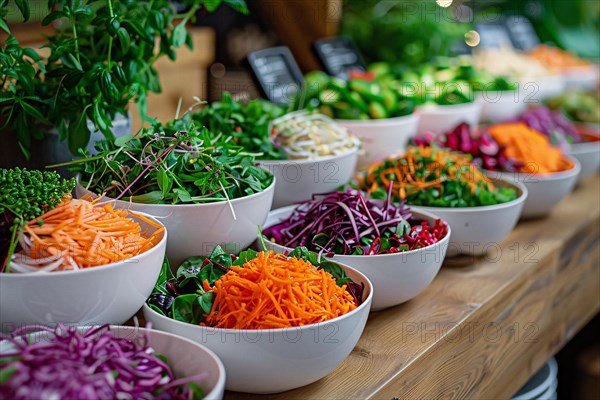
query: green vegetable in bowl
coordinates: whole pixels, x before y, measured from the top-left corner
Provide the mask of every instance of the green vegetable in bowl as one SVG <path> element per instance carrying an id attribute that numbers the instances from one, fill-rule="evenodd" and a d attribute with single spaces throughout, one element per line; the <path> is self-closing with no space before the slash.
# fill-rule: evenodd
<path id="1" fill-rule="evenodd" d="M 322 71 L 313 71 L 305 76 L 305 83 L 302 91 L 294 100 L 291 106 L 294 110 L 305 109 L 309 111 L 315 110 L 334 119 L 362 120 L 390 118 L 408 115 L 414 111 L 414 101 L 395 88 L 390 86 L 389 81 L 374 79 L 374 74 L 367 72 L 352 72 L 348 81 L 329 76 Z"/>
<path id="2" fill-rule="evenodd" d="M 53 209 L 62 201 L 65 196 L 69 196 L 75 185 L 75 179 L 68 180 L 62 179 L 56 172 L 45 172 L 16 168 L 12 169 L 0 169 L 0 257 L 2 261 L 0 272 L 8 272 L 11 257 L 17 246 L 19 237 L 26 223 Z"/>
<path id="3" fill-rule="evenodd" d="M 256 99 L 244 104 L 233 99 L 229 93 L 225 92 L 220 102 L 214 102 L 191 114 L 191 119 L 207 127 L 211 133 L 234 137 L 233 141 L 242 147 L 245 151 L 253 153 L 262 153 L 260 159 L 278 160 L 286 158 L 283 150 L 275 147 L 270 139 L 269 125 L 272 120 L 285 114 L 285 109 L 278 105 L 262 99 Z"/>
<path id="4" fill-rule="evenodd" d="M 373 199 L 384 199 L 391 195 L 393 201 L 399 201 L 406 200 L 407 205 L 434 207 L 474 207 L 494 205 L 508 202 L 517 198 L 516 190 L 511 187 L 495 187 L 491 180 L 474 164 L 469 156 L 432 147 L 416 147 L 410 146 L 408 150 L 403 156 L 396 158 L 390 158 L 372 165 L 358 175 L 356 185 L 359 189 L 370 191 Z M 394 184 L 392 193 L 388 195 L 387 190 L 392 180 Z"/>
<path id="5" fill-rule="evenodd" d="M 273 176 L 267 171 L 255 166 L 254 155 L 246 152 L 228 136 L 211 134 L 206 128 L 192 121 L 187 113 L 183 119 L 175 120 L 164 126 L 158 123 L 150 128 L 144 129 L 133 136 L 119 138 L 113 142 L 106 141 L 96 142 L 98 155 L 67 163 L 72 166 L 70 170 L 80 174 L 79 182 L 94 193 L 138 203 L 155 204 L 195 204 L 228 201 L 264 191 L 273 181 Z"/>
<path id="6" fill-rule="evenodd" d="M 600 122 L 600 91 L 592 92 L 583 92 L 569 91 L 548 100 L 547 101 L 548 106 L 552 109 L 559 110 L 566 114 L 571 119 L 577 122 L 592 123 L 596 123 Z"/>

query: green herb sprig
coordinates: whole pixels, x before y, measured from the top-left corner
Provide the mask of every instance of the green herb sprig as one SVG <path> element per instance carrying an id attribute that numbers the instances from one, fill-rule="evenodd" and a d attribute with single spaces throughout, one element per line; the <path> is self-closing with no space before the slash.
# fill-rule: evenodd
<path id="1" fill-rule="evenodd" d="M 64 164 L 72 166 L 70 170 L 80 174 L 80 183 L 86 188 L 99 195 L 104 193 L 109 197 L 140 203 L 169 204 L 194 204 L 227 201 L 264 191 L 273 181 L 273 176 L 267 171 L 255 166 L 253 155 L 246 152 L 229 137 L 211 134 L 206 128 L 192 121 L 187 113 L 182 119 L 173 120 L 165 126 L 157 123 L 133 136 L 122 137 L 112 141 L 105 140 L 97 143 L 98 155 Z"/>

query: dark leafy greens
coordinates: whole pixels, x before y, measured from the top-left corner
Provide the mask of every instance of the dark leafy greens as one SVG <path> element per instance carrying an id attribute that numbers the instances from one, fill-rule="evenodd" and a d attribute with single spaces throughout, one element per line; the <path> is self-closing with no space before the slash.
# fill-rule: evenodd
<path id="1" fill-rule="evenodd" d="M 80 183 L 96 194 L 106 193 L 107 196 L 139 203 L 175 204 L 182 203 L 204 203 L 225 201 L 242 197 L 263 191 L 273 182 L 273 176 L 265 170 L 255 166 L 254 156 L 246 152 L 229 137 L 210 133 L 205 127 L 192 121 L 187 114 L 183 118 L 172 121 L 165 126 L 157 123 L 150 128 L 144 129 L 134 136 L 122 137 L 115 140 L 96 142 L 99 155 L 70 162 L 72 171 L 80 173 Z"/>
<path id="2" fill-rule="evenodd" d="M 245 263 L 257 257 L 258 253 L 251 249 L 242 252 L 237 256 L 225 253 L 221 247 L 217 246 L 208 257 L 192 257 L 183 262 L 174 275 L 167 260 L 163 263 L 162 269 L 153 291 L 147 301 L 149 307 L 160 314 L 176 320 L 197 325 L 205 321 L 205 315 L 210 313 L 214 299 L 211 289 L 217 280 L 227 273 L 232 265 L 243 267 Z M 330 273 L 335 278 L 337 286 L 347 285 L 347 289 L 355 299 L 358 305 L 362 303 L 362 296 L 365 285 L 353 282 L 346 274 L 342 267 L 331 261 L 320 261 L 318 255 L 303 247 L 299 247 L 290 252 L 287 256 L 302 259 Z"/>
<path id="3" fill-rule="evenodd" d="M 271 121 L 285 114 L 285 109 L 266 100 L 256 99 L 244 104 L 233 99 L 229 93 L 225 92 L 220 102 L 214 102 L 191 114 L 192 119 L 208 127 L 209 131 L 215 134 L 221 134 L 232 137 L 235 144 L 240 145 L 245 151 L 253 153 L 260 153 L 256 158 L 263 159 L 286 159 L 285 153 L 274 145 L 270 138 L 269 125 Z"/>

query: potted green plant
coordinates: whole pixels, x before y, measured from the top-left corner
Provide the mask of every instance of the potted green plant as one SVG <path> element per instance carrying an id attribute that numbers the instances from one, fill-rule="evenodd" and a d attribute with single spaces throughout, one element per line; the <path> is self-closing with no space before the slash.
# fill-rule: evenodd
<path id="1" fill-rule="evenodd" d="M 22 47 L 10 31 L 7 21 L 8 0 L 0 0 L 0 28 L 9 35 L 0 50 L 0 167 L 11 167 L 17 165 L 39 168 L 51 163 L 62 162 L 93 149 L 93 142 L 103 136 L 110 140 L 115 138 L 115 121 L 128 115 L 128 104 L 136 102 L 143 120 L 147 111 L 146 97 L 148 92 L 160 92 L 161 88 L 154 62 L 163 57 L 176 58 L 175 49 L 185 45 L 192 47 L 192 39 L 185 26 L 202 7 L 209 12 L 213 11 L 222 3 L 244 13 L 248 11 L 243 0 L 185 0 L 177 2 L 186 10 L 181 12 L 168 0 L 47 0 L 47 12 L 41 21 L 42 25 L 54 25 L 56 32 L 46 37 L 49 57 L 42 59 L 34 49 Z M 15 0 L 15 5 L 26 22 L 30 16 L 30 2 L 26 0 Z"/>

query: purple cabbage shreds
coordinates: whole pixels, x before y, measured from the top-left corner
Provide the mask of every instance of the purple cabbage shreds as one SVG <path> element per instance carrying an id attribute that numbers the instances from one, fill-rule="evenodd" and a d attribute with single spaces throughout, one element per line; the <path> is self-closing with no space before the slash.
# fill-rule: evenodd
<path id="1" fill-rule="evenodd" d="M 522 122 L 548 137 L 551 143 L 559 147 L 564 150 L 572 143 L 580 143 L 582 139 L 575 125 L 564 116 L 560 111 L 552 110 L 544 106 L 530 107 L 515 120 Z"/>
<path id="2" fill-rule="evenodd" d="M 334 254 L 345 255 L 366 255 L 395 253 L 414 249 L 435 243 L 447 234 L 447 224 L 439 222 L 444 226 L 423 227 L 420 223 L 411 227 L 412 214 L 404 201 L 397 206 L 386 200 L 369 199 L 357 190 L 348 189 L 344 192 L 336 192 L 314 195 L 312 200 L 300 202 L 289 217 L 277 224 L 264 229 L 263 233 L 269 239 L 281 245 L 292 248 L 304 246 L 320 255 L 330 256 Z M 435 234 L 430 236 L 430 227 Z"/>
<path id="3" fill-rule="evenodd" d="M 92 328 L 84 332 L 79 331 L 75 328 L 58 325 L 55 329 L 39 326 L 27 326 L 14 331 L 12 335 L 1 338 L 6 340 L 0 359 L 0 398 L 11 399 L 118 399 L 191 399 L 194 393 L 188 384 L 202 377 L 200 375 L 176 380 L 169 366 L 154 354 L 148 333 L 143 334 L 137 341 L 113 336 L 108 325 Z"/>

